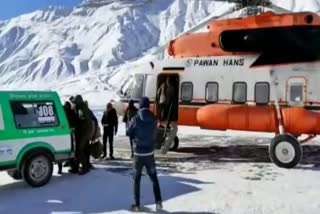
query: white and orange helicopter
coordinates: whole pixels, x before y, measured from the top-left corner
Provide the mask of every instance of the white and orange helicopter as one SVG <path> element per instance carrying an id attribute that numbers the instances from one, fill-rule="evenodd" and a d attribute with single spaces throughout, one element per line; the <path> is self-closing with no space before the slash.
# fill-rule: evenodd
<path id="1" fill-rule="evenodd" d="M 293 168 L 299 163 L 302 157 L 302 145 L 320 134 L 320 103 L 320 18 L 317 14 L 309 12 L 294 13 L 276 6 L 269 1 L 232 0 L 240 5 L 240 9 L 250 7 L 256 14 L 240 18 L 218 19 L 232 13 L 234 9 L 229 10 L 218 17 L 211 17 L 159 48 L 159 51 L 167 48 L 170 58 L 166 59 L 153 61 L 130 74 L 129 81 L 122 86 L 119 93 L 120 99 L 114 104 L 119 113 L 123 113 L 129 98 L 138 101 L 141 96 L 148 96 L 154 104 L 151 108 L 156 115 L 158 106 L 156 93 L 162 78 L 171 77 L 177 92 L 176 107 L 171 110 L 178 113 L 178 125 L 195 126 L 205 129 L 226 131 L 232 130 L 275 133 L 275 137 L 271 141 L 269 148 L 269 154 L 271 159 L 278 167 Z M 208 24 L 208 32 L 191 33 L 202 28 Z M 177 149 L 179 141 L 176 135 L 173 148 Z M 278 13 L 261 11 L 262 7 L 270 9 Z M 301 135 L 308 135 L 303 140 L 297 140 Z"/>

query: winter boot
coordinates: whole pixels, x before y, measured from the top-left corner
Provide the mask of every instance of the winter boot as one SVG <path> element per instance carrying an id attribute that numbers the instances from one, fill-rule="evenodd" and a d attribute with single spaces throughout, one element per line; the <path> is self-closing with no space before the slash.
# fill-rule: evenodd
<path id="1" fill-rule="evenodd" d="M 157 202 L 156 205 L 156 209 L 157 211 L 161 211 L 163 208 L 162 203 L 161 202 Z"/>
<path id="2" fill-rule="evenodd" d="M 131 211 L 136 212 L 140 212 L 141 210 L 140 206 L 133 204 L 131 207 Z"/>

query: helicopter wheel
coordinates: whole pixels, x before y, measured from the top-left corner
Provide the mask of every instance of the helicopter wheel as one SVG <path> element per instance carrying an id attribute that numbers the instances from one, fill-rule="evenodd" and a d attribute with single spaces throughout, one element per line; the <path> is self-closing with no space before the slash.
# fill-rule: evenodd
<path id="1" fill-rule="evenodd" d="M 284 135 L 278 135 L 272 139 L 269 149 L 269 152 L 271 160 L 279 167 L 284 168 L 294 168 L 300 161 L 302 157 L 302 149 L 300 144 L 296 138 L 292 136 L 287 134 L 282 134 Z"/>

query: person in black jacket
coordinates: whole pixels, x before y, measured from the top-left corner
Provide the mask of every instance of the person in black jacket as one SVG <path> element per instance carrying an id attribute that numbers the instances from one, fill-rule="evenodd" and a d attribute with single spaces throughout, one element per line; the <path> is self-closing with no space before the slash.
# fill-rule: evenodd
<path id="1" fill-rule="evenodd" d="M 138 110 L 134 105 L 134 101 L 130 99 L 129 104 L 124 114 L 123 121 L 126 125 L 126 130 L 129 126 L 129 123 L 133 117 L 134 117 Z M 131 158 L 135 157 L 134 156 L 133 147 L 133 138 L 129 137 L 131 149 Z"/>
<path id="2" fill-rule="evenodd" d="M 103 141 L 104 153 L 102 157 L 103 158 L 105 158 L 107 155 L 107 149 L 106 147 L 107 141 L 109 138 L 109 151 L 110 159 L 114 159 L 113 152 L 113 138 L 115 134 L 116 136 L 118 129 L 118 119 L 116 110 L 113 107 L 111 103 L 108 103 L 105 111 L 102 118 L 101 122 L 104 129 L 103 136 Z"/>
<path id="3" fill-rule="evenodd" d="M 141 211 L 140 196 L 140 185 L 142 173 L 143 168 L 146 167 L 147 173 L 152 181 L 155 201 L 157 210 L 162 210 L 162 199 L 159 181 L 158 179 L 155 160 L 154 153 L 154 142 L 156 137 L 157 131 L 157 121 L 152 112 L 149 110 L 150 106 L 150 100 L 146 97 L 142 97 L 139 104 L 140 106 L 139 110 L 129 123 L 129 126 L 126 132 L 127 135 L 133 138 L 134 146 L 134 196 L 135 202 L 132 206 L 132 211 Z"/>

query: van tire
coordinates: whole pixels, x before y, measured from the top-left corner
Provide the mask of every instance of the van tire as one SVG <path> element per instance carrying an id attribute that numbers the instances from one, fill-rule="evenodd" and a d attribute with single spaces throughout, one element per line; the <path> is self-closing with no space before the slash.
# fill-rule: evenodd
<path id="1" fill-rule="evenodd" d="M 22 178 L 21 174 L 17 171 L 19 170 L 13 169 L 15 170 L 8 170 L 7 173 L 9 176 L 15 180 L 21 180 Z"/>
<path id="2" fill-rule="evenodd" d="M 44 151 L 40 151 L 38 152 L 32 153 L 27 156 L 24 160 L 21 170 L 21 171 L 23 178 L 30 186 L 35 187 L 40 187 L 46 185 L 50 180 L 52 176 L 53 170 L 53 160 L 51 156 L 51 155 Z M 36 175 L 37 173 L 42 175 Z M 34 169 L 34 171 L 31 170 Z M 38 177 L 40 178 L 35 178 Z"/>

